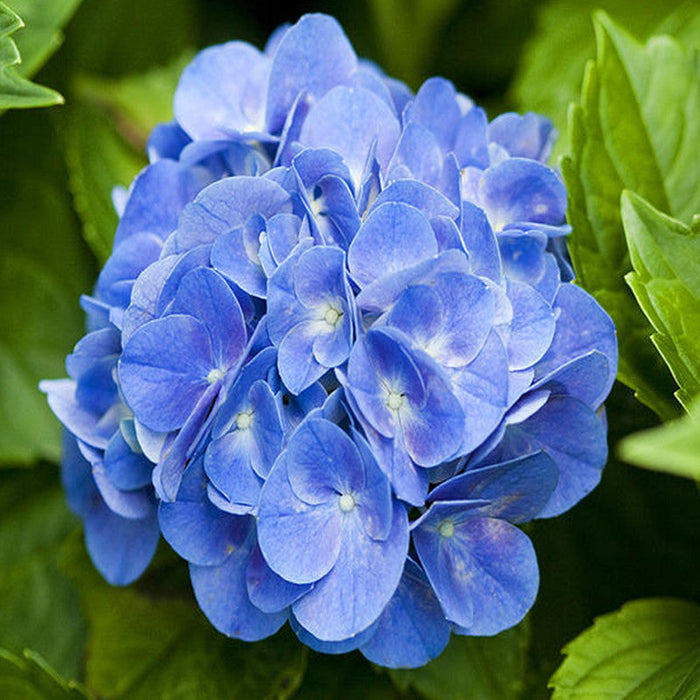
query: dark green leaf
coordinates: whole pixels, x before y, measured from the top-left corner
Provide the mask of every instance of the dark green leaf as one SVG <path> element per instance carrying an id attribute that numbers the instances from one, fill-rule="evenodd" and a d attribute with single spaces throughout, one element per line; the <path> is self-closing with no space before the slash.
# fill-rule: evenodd
<path id="1" fill-rule="evenodd" d="M 0 648 L 0 691 L 3 697 L 12 700 L 84 700 L 88 697 L 81 687 L 73 681 L 66 682 L 35 652 L 26 649 L 21 657 L 16 656 Z"/>
<path id="2" fill-rule="evenodd" d="M 25 25 L 17 14 L 0 1 L 0 112 L 12 108 L 28 108 L 49 106 L 62 103 L 63 99 L 61 95 L 53 90 L 36 84 L 24 78 L 18 69 L 22 59 L 14 39 L 10 35 Z"/>
<path id="3" fill-rule="evenodd" d="M 298 687 L 303 677 L 306 658 L 305 650 L 288 630 L 262 642 L 253 644 L 229 639 L 218 633 L 204 617 L 191 597 L 184 598 L 157 589 L 115 588 L 102 581 L 88 560 L 81 542 L 75 538 L 66 548 L 64 565 L 77 584 L 88 620 L 89 632 L 86 666 L 86 686 L 104 699 L 151 700 L 155 698 L 217 700 L 224 697 L 230 700 L 289 698 Z"/>
<path id="4" fill-rule="evenodd" d="M 621 441 L 618 446 L 618 451 L 622 459 L 632 463 L 652 470 L 670 473 L 700 481 L 700 403 L 690 407 L 690 414 L 681 418 L 653 429 L 634 434 Z"/>
<path id="5" fill-rule="evenodd" d="M 693 235 L 690 229 L 678 221 L 663 214 L 633 193 L 625 192 L 622 198 L 622 216 L 634 272 L 629 273 L 626 278 L 640 306 L 655 329 L 652 339 L 674 376 L 680 388 L 677 395 L 682 404 L 688 409 L 692 397 L 700 392 L 700 236 Z"/>
<path id="6" fill-rule="evenodd" d="M 626 698 L 630 700 L 678 700 L 698 697 L 700 693 L 700 607 L 688 602 L 669 599 L 651 599 L 631 602 L 623 606 L 620 610 L 597 619 L 593 626 L 565 647 L 566 659 L 551 680 L 551 685 L 554 689 L 553 700 L 565 700 L 569 698 L 597 700 L 603 697 Z"/>
<path id="7" fill-rule="evenodd" d="M 113 187 L 120 185 L 127 188 L 137 173 L 146 163 L 145 156 L 140 155 L 125 142 L 107 117 L 92 107 L 74 103 L 61 117 L 60 123 L 70 187 L 75 208 L 83 223 L 83 232 L 86 241 L 98 259 L 104 262 L 110 254 L 118 219 L 111 197 Z"/>
<path id="8" fill-rule="evenodd" d="M 39 468 L 31 472 L 4 472 L 0 474 L 0 601 L 0 646 L 18 654 L 25 648 L 36 650 L 61 673 L 69 677 L 77 677 L 80 668 L 85 627 L 74 588 L 58 567 L 60 545 L 76 527 L 77 521 L 69 512 L 54 469 Z"/>
<path id="9" fill-rule="evenodd" d="M 64 376 L 64 357 L 83 332 L 83 314 L 78 303 L 80 293 L 88 291 L 94 272 L 93 263 L 82 241 L 66 187 L 67 178 L 61 162 L 54 131 L 45 114 L 35 113 L 7 114 L 0 122 L 0 213 L 0 319 L 0 463 L 28 463 L 41 457 L 56 461 L 60 455 L 60 426 L 36 387 L 42 378 Z"/>
<path id="10" fill-rule="evenodd" d="M 439 657 L 425 666 L 414 670 L 393 670 L 388 673 L 400 689 L 412 687 L 429 700 L 467 700 L 474 698 L 499 700 L 503 698 L 517 698 L 524 688 L 529 632 L 528 624 L 525 622 L 494 637 L 462 637 L 453 635 L 447 648 Z"/>

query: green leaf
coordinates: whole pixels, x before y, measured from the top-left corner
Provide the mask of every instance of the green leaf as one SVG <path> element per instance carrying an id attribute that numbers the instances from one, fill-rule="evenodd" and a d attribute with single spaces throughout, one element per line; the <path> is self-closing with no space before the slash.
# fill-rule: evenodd
<path id="1" fill-rule="evenodd" d="M 161 697 L 171 700 L 210 699 L 245 700 L 290 697 L 301 683 L 306 663 L 305 649 L 288 630 L 264 641 L 253 644 L 229 639 L 217 632 L 199 611 L 193 597 L 182 598 L 167 590 L 111 587 L 101 579 L 88 559 L 81 541 L 75 538 L 65 548 L 64 567 L 76 581 L 89 624 L 86 666 L 86 685 L 94 694 L 106 699 L 150 700 Z M 158 577 L 157 572 L 150 571 L 151 578 Z"/>
<path id="2" fill-rule="evenodd" d="M 68 511 L 55 468 L 44 467 L 30 472 L 0 472 L 0 609 L 0 646 L 18 654 L 25 648 L 35 649 L 61 673 L 69 677 L 77 677 L 81 664 L 85 627 L 76 593 L 71 583 L 57 567 L 61 544 L 77 525 L 77 519 Z"/>
<path id="3" fill-rule="evenodd" d="M 640 306 L 655 329 L 652 339 L 670 369 L 680 388 L 677 394 L 680 401 L 687 409 L 693 396 L 700 392 L 700 236 L 692 234 L 690 228 L 660 212 L 634 193 L 624 192 L 622 198 L 622 217 L 634 271 L 625 276 Z"/>
<path id="4" fill-rule="evenodd" d="M 700 693 L 700 606 L 684 601 L 669 599 L 651 599 L 629 602 L 618 611 L 597 619 L 593 626 L 565 647 L 566 659 L 549 683 L 554 689 L 553 700 L 565 700 L 569 698 L 598 700 L 603 697 L 625 698 L 636 700 L 678 700 L 697 697 Z"/>
<path id="5" fill-rule="evenodd" d="M 416 0 L 408 4 L 400 0 L 370 0 L 369 7 L 374 21 L 373 25 L 382 51 L 383 65 L 391 74 L 414 85 L 420 82 L 435 45 L 438 34 L 458 7 L 458 0 Z"/>
<path id="6" fill-rule="evenodd" d="M 566 128 L 568 105 L 579 98 L 582 77 L 587 60 L 595 56 L 595 37 L 590 17 L 593 10 L 602 9 L 609 13 L 638 37 L 646 37 L 652 34 L 666 33 L 677 35 L 680 40 L 691 37 L 683 32 L 690 25 L 689 16 L 698 17 L 696 0 L 690 0 L 679 8 L 674 20 L 657 25 L 679 4 L 680 0 L 581 0 L 555 0 L 541 4 L 538 12 L 536 30 L 530 35 L 510 90 L 519 109 L 538 111 L 552 119 L 559 132 L 552 160 L 569 151 L 569 142 Z"/>
<path id="7" fill-rule="evenodd" d="M 83 332 L 84 320 L 78 301 L 80 293 L 88 291 L 94 272 L 93 262 L 82 241 L 65 184 L 67 177 L 61 162 L 51 121 L 44 114 L 34 113 L 7 114 L 0 123 L 0 218 L 0 358 L 0 463 L 21 464 L 44 458 L 56 461 L 60 455 L 60 425 L 48 408 L 45 398 L 36 388 L 42 378 L 64 376 L 64 357 Z"/>
<path id="8" fill-rule="evenodd" d="M 107 117 L 92 107 L 77 103 L 66 110 L 59 122 L 70 186 L 75 208 L 83 224 L 83 236 L 99 261 L 103 262 L 110 256 L 115 231 L 119 220 L 113 205 L 111 194 L 117 184 L 127 188 L 135 176 L 146 163 L 146 158 L 137 152 L 125 142 Z"/>
<path id="9" fill-rule="evenodd" d="M 53 90 L 33 83 L 22 76 L 18 69 L 21 60 L 20 53 L 11 35 L 25 25 L 21 18 L 2 2 L 0 2 L 0 112 L 12 108 L 27 108 L 49 106 L 62 103 L 63 99 L 61 95 Z"/>
<path id="10" fill-rule="evenodd" d="M 411 686 L 429 700 L 466 700 L 473 698 L 500 700 L 504 698 L 517 698 L 524 688 L 529 634 L 527 621 L 514 628 L 505 631 L 494 637 L 464 637 L 453 635 L 443 654 L 425 666 L 414 670 L 392 670 L 388 672 L 399 689 L 405 690 Z"/>
<path id="11" fill-rule="evenodd" d="M 115 79 L 111 79 L 94 76 L 81 76 L 76 79 L 76 93 L 84 101 L 101 109 L 116 126 L 122 137 L 140 151 L 145 151 L 146 142 L 150 132 L 156 124 L 173 120 L 173 98 L 181 73 L 193 57 L 193 52 L 187 51 L 170 64 L 153 68 L 144 73 L 134 74 Z"/>
<path id="12" fill-rule="evenodd" d="M 25 650 L 20 658 L 0 648 L 0 691 L 5 698 L 16 700 L 84 700 L 88 697 L 80 685 L 72 681 L 67 682 L 58 675 L 36 652 Z"/>
<path id="13" fill-rule="evenodd" d="M 30 77 L 35 74 L 62 43 L 63 37 L 61 30 L 69 21 L 80 4 L 82 0 L 20 0 L 10 0 L 13 8 L 23 19 L 27 28 L 16 36 L 16 42 L 22 58 L 22 63 L 18 68 L 19 73 L 25 77 Z"/>
<path id="14" fill-rule="evenodd" d="M 644 47 L 601 14 L 596 15 L 597 61 L 588 65 L 580 103 L 570 111 L 572 154 L 561 162 L 569 193 L 569 219 L 574 229 L 568 245 L 580 283 L 597 298 L 615 320 L 620 341 L 619 378 L 636 391 L 638 398 L 666 419 L 679 413 L 673 398 L 673 380 L 649 339 L 653 331 L 623 279 L 631 269 L 618 203 L 623 189 L 632 189 L 658 207 L 687 222 L 700 207 L 700 189 L 693 185 L 700 175 L 700 162 L 694 155 L 696 143 L 700 142 L 700 91 L 695 54 L 667 37 L 654 37 Z"/>
<path id="15" fill-rule="evenodd" d="M 700 402 L 690 407 L 689 415 L 655 428 L 637 433 L 622 440 L 618 445 L 618 453 L 622 459 L 648 469 L 677 475 L 700 481 Z"/>

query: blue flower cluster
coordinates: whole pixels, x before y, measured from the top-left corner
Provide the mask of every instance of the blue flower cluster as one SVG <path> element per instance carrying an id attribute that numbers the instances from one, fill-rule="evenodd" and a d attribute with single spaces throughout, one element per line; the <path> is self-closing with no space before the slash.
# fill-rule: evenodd
<path id="1" fill-rule="evenodd" d="M 184 71 L 174 97 L 174 122 L 156 127 L 147 146 L 151 162 L 127 191 L 114 193 L 120 217 L 112 254 L 100 275 L 93 296 L 82 299 L 90 330 L 66 361 L 69 378 L 41 383 L 52 409 L 67 428 L 62 476 L 70 505 L 84 520 L 88 550 L 101 573 L 113 584 L 129 584 L 149 565 L 160 535 L 189 563 L 195 598 L 214 626 L 229 636 L 255 641 L 273 634 L 288 621 L 302 642 L 322 652 L 339 653 L 358 648 L 369 660 L 391 667 L 418 667 L 441 653 L 451 634 L 492 635 L 522 620 L 537 595 L 538 571 L 533 545 L 517 525 L 564 512 L 596 486 L 606 459 L 606 427 L 602 405 L 616 374 L 615 327 L 595 301 L 572 282 L 566 251 L 566 192 L 558 174 L 545 165 L 553 137 L 550 122 L 536 115 L 505 114 L 493 120 L 443 78 L 429 79 L 416 94 L 357 56 L 337 22 L 326 15 L 308 15 L 275 33 L 263 52 L 237 41 L 203 50 Z"/>

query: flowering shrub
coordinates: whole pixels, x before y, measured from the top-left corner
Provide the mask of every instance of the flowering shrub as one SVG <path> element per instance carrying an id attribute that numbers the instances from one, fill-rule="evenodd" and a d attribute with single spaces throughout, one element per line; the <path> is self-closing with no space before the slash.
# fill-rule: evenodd
<path id="1" fill-rule="evenodd" d="M 42 382 L 52 409 L 67 428 L 62 476 L 70 505 L 84 520 L 88 551 L 106 579 L 119 586 L 135 580 L 150 563 L 160 535 L 187 561 L 197 602 L 214 626 L 227 635 L 251 641 L 268 637 L 288 621 L 300 640 L 316 650 L 337 653 L 358 649 L 373 662 L 392 667 L 418 667 L 441 653 L 451 634 L 492 635 L 519 622 L 533 604 L 540 579 L 532 543 L 517 525 L 565 512 L 596 486 L 607 458 L 603 404 L 617 372 L 616 337 L 610 317 L 572 279 L 566 248 L 566 191 L 558 174 L 545 165 L 554 135 L 546 118 L 508 113 L 493 120 L 443 78 L 428 79 L 416 94 L 356 56 L 338 23 L 325 15 L 310 15 L 274 33 L 263 52 L 237 41 L 203 50 L 185 69 L 174 97 L 175 121 L 155 127 L 147 147 L 151 163 L 115 201 L 121 215 L 112 254 L 101 272 L 93 296 L 83 298 L 89 331 L 66 361 L 69 379 Z"/>

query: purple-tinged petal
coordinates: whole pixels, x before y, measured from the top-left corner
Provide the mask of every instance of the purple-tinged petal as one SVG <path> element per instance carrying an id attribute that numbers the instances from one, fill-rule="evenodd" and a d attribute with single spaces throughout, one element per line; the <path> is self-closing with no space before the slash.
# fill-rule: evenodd
<path id="1" fill-rule="evenodd" d="M 463 628 L 462 633 L 492 635 L 515 624 L 523 617 L 534 602 L 539 582 L 537 563 L 533 547 L 527 536 L 505 520 L 480 516 L 480 507 L 471 507 L 466 504 L 435 503 L 413 531 L 413 541 L 426 574 L 448 619 Z"/>
<path id="2" fill-rule="evenodd" d="M 504 113 L 495 118 L 488 126 L 488 135 L 489 141 L 499 144 L 513 157 L 519 157 L 537 160 L 544 163 L 548 159 L 555 135 L 551 120 L 531 112 L 522 115 L 511 113 Z"/>
<path id="3" fill-rule="evenodd" d="M 372 662 L 391 668 L 414 668 L 424 665 L 441 654 L 450 639 L 450 627 L 444 616 L 438 600 L 423 572 L 413 561 L 407 559 L 403 575 L 396 591 L 381 615 L 376 630 L 370 639 L 360 647 L 361 653 Z"/>
<path id="4" fill-rule="evenodd" d="M 287 608 L 312 588 L 312 584 L 295 584 L 287 581 L 276 574 L 266 563 L 257 545 L 253 548 L 246 573 L 247 592 L 252 603 L 264 613 L 277 613 Z"/>
<path id="5" fill-rule="evenodd" d="M 299 394 L 323 376 L 328 369 L 320 364 L 315 358 L 313 352 L 313 346 L 319 332 L 326 325 L 321 321 L 305 321 L 293 327 L 283 338 L 278 349 L 278 366 L 280 375 L 286 387 L 294 394 Z"/>
<path id="6" fill-rule="evenodd" d="M 230 515 L 214 507 L 208 499 L 205 487 L 207 482 L 200 459 L 192 463 L 184 474 L 177 501 L 170 503 L 162 502 L 157 510 L 161 530 L 165 539 L 180 556 L 192 563 L 203 566 L 211 566 L 223 563 L 233 550 L 241 545 L 247 536 L 249 525 L 247 519 Z"/>
<path id="7" fill-rule="evenodd" d="M 266 614 L 253 605 L 248 595 L 246 577 L 248 565 L 255 541 L 253 525 L 251 521 L 251 531 L 246 538 L 230 555 L 223 563 L 217 566 L 204 567 L 190 564 L 190 575 L 194 592 L 199 606 L 215 628 L 224 634 L 247 641 L 259 641 L 277 632 L 287 619 L 288 615 L 284 612 Z"/>
<path id="8" fill-rule="evenodd" d="M 506 520 L 512 523 L 523 523 L 535 518 L 547 503 L 556 486 L 558 478 L 558 469 L 553 459 L 544 452 L 538 452 L 511 461 L 469 470 L 446 481 L 435 488 L 430 494 L 430 499 L 434 501 L 454 501 L 476 499 L 489 500 L 488 515 Z"/>

